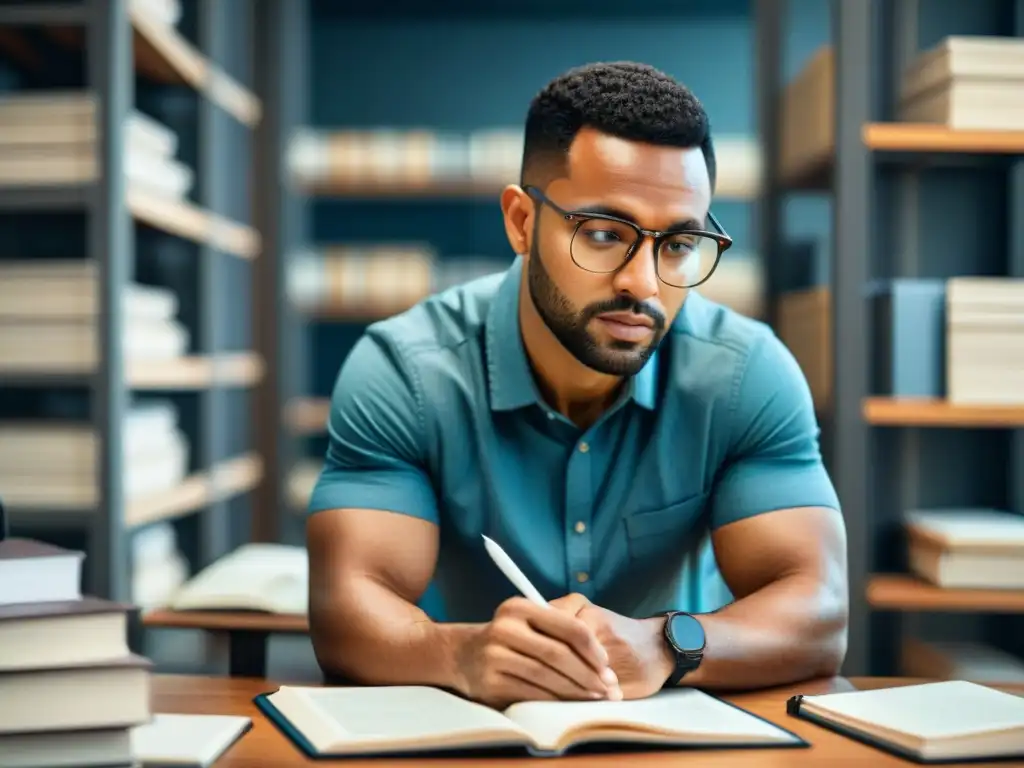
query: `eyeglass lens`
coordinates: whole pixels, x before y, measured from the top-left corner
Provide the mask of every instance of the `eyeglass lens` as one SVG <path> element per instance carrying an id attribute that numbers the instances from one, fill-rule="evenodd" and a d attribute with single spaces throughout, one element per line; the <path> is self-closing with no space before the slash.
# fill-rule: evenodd
<path id="1" fill-rule="evenodd" d="M 625 223 L 599 219 L 589 219 L 580 222 L 574 233 L 571 245 L 571 255 L 575 263 L 584 270 L 601 273 L 612 272 L 622 267 L 641 234 Z M 713 238 L 690 234 L 677 234 L 661 238 L 658 243 L 657 266 L 659 277 L 668 284 L 678 287 L 688 287 L 696 285 L 707 279 L 715 267 L 719 253 L 719 242 Z"/>

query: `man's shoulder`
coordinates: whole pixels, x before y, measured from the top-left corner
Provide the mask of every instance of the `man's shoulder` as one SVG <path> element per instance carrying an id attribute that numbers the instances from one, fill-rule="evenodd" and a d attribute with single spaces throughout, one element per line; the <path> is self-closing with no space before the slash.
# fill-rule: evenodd
<path id="1" fill-rule="evenodd" d="M 753 354 L 772 349 L 781 342 L 766 323 L 746 316 L 696 293 L 691 293 L 672 328 L 670 336 L 672 347 L 670 381 L 685 389 L 697 389 L 727 395 L 734 393 Z"/>
<path id="2" fill-rule="evenodd" d="M 469 344 L 476 344 L 481 337 L 493 299 L 506 273 L 502 272 L 485 276 L 451 287 L 427 297 L 405 311 L 369 325 L 365 334 L 389 350 L 392 357 L 407 365 Z"/>

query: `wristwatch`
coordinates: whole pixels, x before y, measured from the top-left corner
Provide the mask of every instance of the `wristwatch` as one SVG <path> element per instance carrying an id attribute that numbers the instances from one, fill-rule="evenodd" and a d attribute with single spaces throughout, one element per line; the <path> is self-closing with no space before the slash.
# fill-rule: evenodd
<path id="1" fill-rule="evenodd" d="M 670 611 L 665 614 L 664 636 L 673 654 L 675 661 L 673 672 L 665 683 L 665 687 L 675 687 L 685 675 L 699 667 L 701 663 L 705 646 L 705 633 L 699 620 L 691 614 L 679 611 Z"/>

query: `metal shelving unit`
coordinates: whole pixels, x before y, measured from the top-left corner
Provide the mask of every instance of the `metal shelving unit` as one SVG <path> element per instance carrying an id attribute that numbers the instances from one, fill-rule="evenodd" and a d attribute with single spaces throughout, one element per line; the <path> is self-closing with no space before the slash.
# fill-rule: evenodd
<path id="1" fill-rule="evenodd" d="M 309 0 L 256 0 L 256 25 L 260 55 L 257 61 L 258 91 L 266 107 L 266 115 L 257 132 L 257 219 L 264 236 L 266 268 L 259 273 L 255 293 L 256 305 L 267 310 L 258 315 L 258 350 L 267 362 L 267 375 L 258 393 L 255 418 L 261 455 L 266 459 L 267 471 L 259 497 L 254 538 L 261 541 L 303 543 L 295 524 L 303 521 L 290 511 L 287 478 L 298 452 L 289 424 L 287 404 L 302 390 L 305 379 L 307 343 L 304 322 L 289 302 L 287 256 L 306 243 L 305 200 L 293 185 L 288 170 L 288 154 L 296 131 L 304 125 L 308 112 Z"/>
<path id="2" fill-rule="evenodd" d="M 200 568 L 229 549 L 238 535 L 226 502 L 257 488 L 263 474 L 260 455 L 228 438 L 230 390 L 244 390 L 260 382 L 264 364 L 236 330 L 250 327 L 248 296 L 237 296 L 229 266 L 248 274 L 260 267 L 260 233 L 252 227 L 247 175 L 250 159 L 243 150 L 260 119 L 261 104 L 239 78 L 247 78 L 245 59 L 254 57 L 248 5 L 216 0 L 185 0 L 186 17 L 194 13 L 197 45 L 182 32 L 153 22 L 126 0 L 83 0 L 0 5 L 0 26 L 18 35 L 26 28 L 43 29 L 53 43 L 85 54 L 84 89 L 97 97 L 96 130 L 97 175 L 91 183 L 42 188 L 0 187 L 0 211 L 78 211 L 86 220 L 85 256 L 96 264 L 100 312 L 96 318 L 99 339 L 98 362 L 91 374 L 4 376 L 1 385 L 88 386 L 91 418 L 99 447 L 95 507 L 59 515 L 7 506 L 13 533 L 44 537 L 55 528 L 73 528 L 87 535 L 86 584 L 89 594 L 130 602 L 130 536 L 133 530 L 161 520 L 177 520 L 194 525 L 192 567 Z M 126 359 L 123 341 L 126 319 L 121 302 L 137 265 L 149 256 L 137 248 L 137 230 L 144 226 L 150 236 L 187 244 L 198 287 L 197 317 L 192 328 L 193 350 L 186 358 L 148 362 Z M 126 123 L 138 89 L 161 88 L 174 95 L 191 94 L 198 99 L 198 120 L 195 126 L 197 191 L 194 201 L 166 201 L 129 186 L 125 171 Z M 123 419 L 135 392 L 159 392 L 198 400 L 198 439 L 194 441 L 194 470 L 178 488 L 137 499 L 125 498 Z M 249 29 L 249 43 L 238 42 Z"/>
<path id="3" fill-rule="evenodd" d="M 900 73 L 925 40 L 951 34 L 1024 34 L 1024 0 L 990 3 L 964 28 L 942 11 L 929 0 L 833 0 L 830 39 L 834 57 L 834 134 L 831 154 L 813 182 L 783 178 L 777 161 L 781 139 L 784 47 L 787 39 L 785 0 L 756 1 L 759 115 L 766 160 L 765 196 L 760 204 L 759 236 L 769 269 L 769 289 L 774 300 L 786 290 L 785 197 L 811 189 L 831 195 L 830 310 L 832 361 L 830 400 L 821 415 L 824 451 L 844 508 L 849 544 L 851 626 L 846 674 L 893 674 L 902 613 L 962 613 L 973 605 L 976 612 L 1021 614 L 1021 595 L 938 589 L 901 575 L 905 546 L 898 517 L 901 510 L 921 506 L 985 504 L 977 500 L 997 498 L 1009 508 L 1024 509 L 1024 409 L 1017 407 L 973 408 L 937 401 L 905 400 L 874 396 L 871 375 L 879 354 L 871 346 L 874 329 L 865 288 L 873 278 L 984 274 L 992 269 L 971 248 L 944 242 L 928 251 L 929 227 L 942 227 L 942 216 L 922 215 L 924 174 L 935 168 L 1005 174 L 1007 275 L 1024 277 L 1024 228 L 1017 213 L 1024 200 L 1024 132 L 991 133 L 893 123 Z M 1005 463 L 1006 488 L 994 492 L 981 471 L 986 456 Z M 960 250 L 940 265 L 923 257 L 938 250 Z M 961 203 L 965 218 L 983 207 L 986 201 L 965 199 Z M 979 32 L 1013 16 L 1013 28 Z M 988 627 L 995 638 L 1010 637 L 1004 626 Z M 935 463 L 939 451 L 952 463 L 944 470 Z"/>

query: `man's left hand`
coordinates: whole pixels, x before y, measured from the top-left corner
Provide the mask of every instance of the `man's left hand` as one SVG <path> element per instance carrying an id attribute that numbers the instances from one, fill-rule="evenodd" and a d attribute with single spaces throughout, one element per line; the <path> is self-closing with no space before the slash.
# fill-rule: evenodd
<path id="1" fill-rule="evenodd" d="M 674 661 L 663 634 L 664 618 L 632 619 L 595 605 L 582 595 L 573 594 L 550 602 L 553 607 L 572 612 L 595 632 L 597 639 L 608 653 L 610 666 L 618 678 L 620 688 L 624 699 L 637 699 L 652 695 L 661 689 L 673 670 Z"/>

